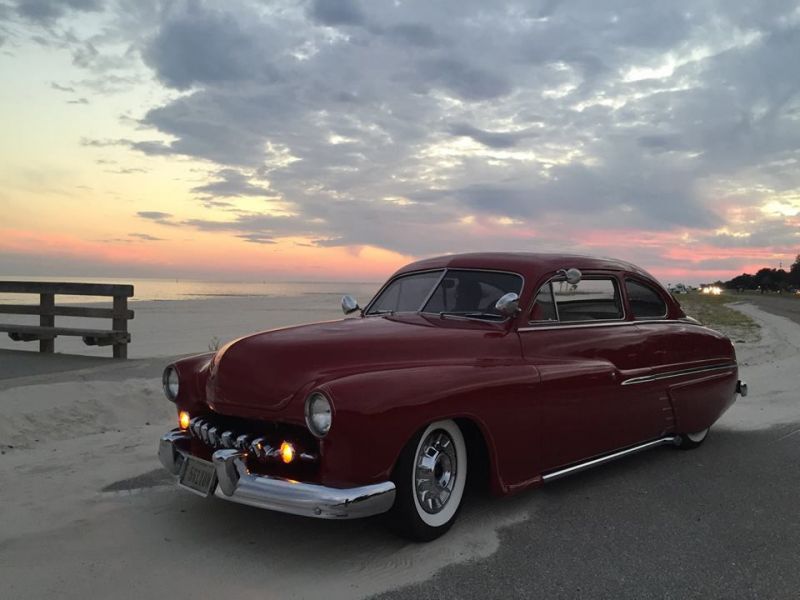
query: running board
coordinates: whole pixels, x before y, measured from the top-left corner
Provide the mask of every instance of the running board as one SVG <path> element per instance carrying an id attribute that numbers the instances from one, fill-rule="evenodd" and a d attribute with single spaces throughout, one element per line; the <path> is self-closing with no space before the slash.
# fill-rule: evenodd
<path id="1" fill-rule="evenodd" d="M 602 456 L 561 469 L 546 474 L 541 477 L 544 482 L 548 482 L 593 468 L 630 455 L 659 446 L 668 444 L 675 443 L 677 436 L 667 436 L 662 438 Z"/>

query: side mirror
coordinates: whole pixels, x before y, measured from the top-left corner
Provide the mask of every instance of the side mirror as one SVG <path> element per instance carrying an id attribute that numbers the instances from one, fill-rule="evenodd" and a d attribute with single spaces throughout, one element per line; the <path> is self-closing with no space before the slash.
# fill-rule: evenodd
<path id="1" fill-rule="evenodd" d="M 582 277 L 581 271 L 576 268 L 569 268 L 571 269 L 562 270 L 565 276 L 567 283 L 571 285 L 577 285 L 581 281 Z"/>
<path id="2" fill-rule="evenodd" d="M 519 310 L 519 296 L 515 293 L 511 292 L 502 296 L 495 304 L 495 309 L 503 315 L 507 317 L 514 316 Z"/>
<path id="3" fill-rule="evenodd" d="M 341 307 L 344 314 L 348 315 L 360 309 L 357 301 L 354 297 L 349 295 L 342 296 Z"/>

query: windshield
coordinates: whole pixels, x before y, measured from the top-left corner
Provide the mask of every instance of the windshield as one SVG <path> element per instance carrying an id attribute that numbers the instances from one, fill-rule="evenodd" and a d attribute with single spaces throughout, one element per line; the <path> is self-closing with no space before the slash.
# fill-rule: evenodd
<path id="1" fill-rule="evenodd" d="M 434 287 L 441 277 L 444 270 L 439 270 L 402 276 L 395 279 L 384 289 L 372 304 L 367 314 L 378 314 L 396 312 L 417 312 L 429 296 Z"/>
<path id="2" fill-rule="evenodd" d="M 496 301 L 505 294 L 511 292 L 521 294 L 522 279 L 519 275 L 510 273 L 461 269 L 448 269 L 444 275 L 442 270 L 407 275 L 396 278 L 378 296 L 366 314 L 370 315 L 397 312 L 419 312 L 458 315 L 477 318 L 500 319 L 506 318 L 495 309 Z"/>

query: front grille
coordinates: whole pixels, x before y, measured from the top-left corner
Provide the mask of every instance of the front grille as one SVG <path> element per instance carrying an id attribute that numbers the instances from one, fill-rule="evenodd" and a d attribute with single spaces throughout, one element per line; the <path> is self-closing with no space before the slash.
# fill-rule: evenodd
<path id="1" fill-rule="evenodd" d="M 207 447 L 211 452 L 221 449 L 236 449 L 245 453 L 263 463 L 281 462 L 280 446 L 285 441 L 291 443 L 296 449 L 295 456 L 300 462 L 307 463 L 316 462 L 320 456 L 306 436 L 283 431 L 275 424 L 262 424 L 253 426 L 239 419 L 226 418 L 215 415 L 205 415 L 191 419 L 188 431 L 192 437 Z"/>

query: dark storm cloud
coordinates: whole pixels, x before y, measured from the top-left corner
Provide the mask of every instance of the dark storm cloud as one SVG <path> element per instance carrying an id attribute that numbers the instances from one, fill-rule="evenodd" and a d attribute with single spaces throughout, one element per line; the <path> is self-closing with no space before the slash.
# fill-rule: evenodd
<path id="1" fill-rule="evenodd" d="M 161 221 L 227 233 L 255 243 L 268 243 L 282 236 L 307 236 L 318 245 L 374 245 L 411 254 L 460 250 L 467 244 L 524 249 L 565 242 L 565 233 L 607 228 L 665 232 L 684 229 L 719 229 L 727 224 L 723 200 L 734 191 L 738 202 L 755 206 L 765 198 L 761 190 L 791 191 L 800 187 L 800 70 L 792 67 L 800 53 L 800 22 L 794 1 L 721 3 L 710 0 L 682 0 L 658 4 L 583 1 L 489 2 L 478 0 L 411 1 L 205 2 L 195 0 L 148 9 L 129 2 L 124 18 L 134 47 L 157 79 L 177 92 L 161 104 L 142 108 L 138 126 L 154 133 L 112 142 L 154 156 L 181 155 L 210 163 L 210 181 L 194 186 L 200 203 L 216 210 L 215 218 Z M 235 207 L 221 201 L 239 196 L 281 199 L 293 217 L 233 213 Z M 752 244 L 792 240 L 786 220 L 777 216 L 776 230 L 751 233 Z M 709 235 L 706 244 L 741 246 L 744 236 Z M 484 238 L 474 240 L 462 225 L 473 221 L 484 227 Z M 99 61 L 85 44 L 86 60 Z M 543 234 L 543 223 L 557 227 Z M 227 222 L 219 214 L 237 215 Z"/>

